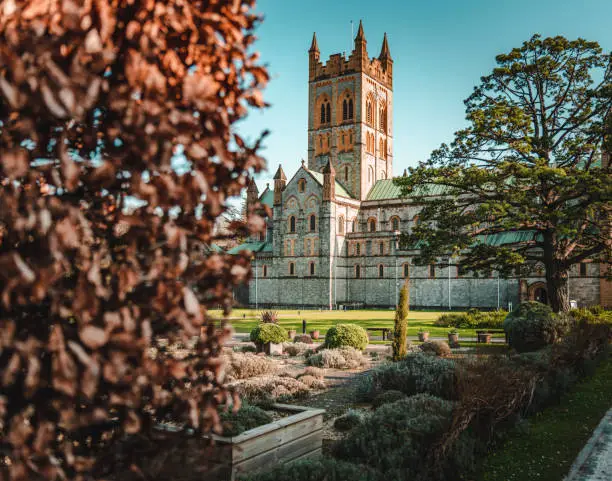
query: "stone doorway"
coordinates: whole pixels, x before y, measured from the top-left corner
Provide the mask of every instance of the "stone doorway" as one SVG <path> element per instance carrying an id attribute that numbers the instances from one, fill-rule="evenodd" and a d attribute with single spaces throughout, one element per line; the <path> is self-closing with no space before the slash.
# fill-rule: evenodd
<path id="1" fill-rule="evenodd" d="M 530 300 L 539 302 L 543 304 L 549 304 L 547 289 L 545 283 L 541 282 L 537 282 L 529 286 L 529 298 Z"/>

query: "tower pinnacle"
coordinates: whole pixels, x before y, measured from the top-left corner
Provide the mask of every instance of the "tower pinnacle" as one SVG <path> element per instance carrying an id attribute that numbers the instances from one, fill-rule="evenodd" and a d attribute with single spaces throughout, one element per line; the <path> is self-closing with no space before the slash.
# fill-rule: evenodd
<path id="1" fill-rule="evenodd" d="M 309 52 L 319 52 L 319 49 L 317 40 L 316 36 L 316 32 L 314 32 L 313 35 L 312 42 L 310 47 Z"/>
<path id="2" fill-rule="evenodd" d="M 355 38 L 355 41 L 366 41 L 363 27 L 361 19 L 359 25 L 357 35 Z"/>
<path id="3" fill-rule="evenodd" d="M 380 60 L 386 59 L 391 60 L 390 50 L 389 48 L 386 31 L 385 32 L 382 45 L 381 51 L 379 57 Z"/>

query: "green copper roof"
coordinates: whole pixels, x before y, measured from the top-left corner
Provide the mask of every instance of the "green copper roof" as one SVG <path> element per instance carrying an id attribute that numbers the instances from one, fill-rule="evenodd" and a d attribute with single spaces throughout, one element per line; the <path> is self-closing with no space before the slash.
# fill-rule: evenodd
<path id="1" fill-rule="evenodd" d="M 243 251 L 252 251 L 253 253 L 262 252 L 272 252 L 272 243 L 264 241 L 259 242 L 254 241 L 241 244 L 229 250 L 227 254 L 233 255 L 237 254 Z"/>
<path id="2" fill-rule="evenodd" d="M 343 186 L 336 181 L 335 184 L 335 191 L 336 195 L 338 195 L 349 198 L 352 198 L 350 194 L 345 190 Z M 322 185 L 323 185 L 324 181 L 324 179 L 323 174 L 314 171 L 308 170 L 307 170 L 313 177 L 316 181 Z"/>
<path id="3" fill-rule="evenodd" d="M 259 199 L 261 203 L 262 203 L 272 208 L 273 206 L 274 193 L 272 189 L 266 188 L 266 189 L 261 195 Z"/>
<path id="4" fill-rule="evenodd" d="M 367 195 L 366 200 L 375 200 L 396 199 L 401 197 L 401 187 L 395 184 L 393 179 L 383 179 L 377 181 L 373 186 Z M 419 191 L 411 193 L 411 196 L 420 195 L 441 195 L 444 191 L 444 186 L 435 185 L 419 189 Z"/>

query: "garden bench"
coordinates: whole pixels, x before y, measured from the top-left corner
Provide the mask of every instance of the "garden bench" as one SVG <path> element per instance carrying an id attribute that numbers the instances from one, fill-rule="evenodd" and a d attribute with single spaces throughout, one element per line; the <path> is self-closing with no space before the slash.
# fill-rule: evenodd
<path id="1" fill-rule="evenodd" d="M 382 339 L 383 341 L 387 339 L 388 339 L 390 331 L 392 330 L 390 328 L 382 327 L 370 327 L 365 329 L 368 331 L 381 331 L 382 333 Z"/>
<path id="2" fill-rule="evenodd" d="M 507 335 L 503 329 L 483 329 L 481 330 L 476 330 L 477 338 L 477 342 L 479 343 L 483 343 L 485 342 L 484 338 L 485 337 L 480 335 L 482 334 L 489 334 L 504 333 L 505 337 L 505 342 L 507 343 L 508 342 Z"/>

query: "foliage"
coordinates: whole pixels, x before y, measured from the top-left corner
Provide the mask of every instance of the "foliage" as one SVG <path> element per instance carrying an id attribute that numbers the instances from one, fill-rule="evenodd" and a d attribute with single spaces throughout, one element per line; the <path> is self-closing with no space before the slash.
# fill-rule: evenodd
<path id="1" fill-rule="evenodd" d="M 373 399 L 372 404 L 375 409 L 385 404 L 393 403 L 408 396 L 405 393 L 397 390 L 389 390 L 383 392 L 379 394 Z"/>
<path id="2" fill-rule="evenodd" d="M 248 345 L 237 345 L 233 347 L 233 351 L 235 352 L 248 353 L 253 353 L 257 352 L 257 351 L 256 347 L 250 344 L 246 344 Z"/>
<path id="3" fill-rule="evenodd" d="M 288 336 L 286 330 L 277 324 L 267 323 L 263 323 L 251 331 L 250 336 L 251 341 L 257 344 L 277 343 L 282 343 L 288 340 Z"/>
<path id="4" fill-rule="evenodd" d="M 354 428 L 362 424 L 366 416 L 364 412 L 352 409 L 349 409 L 346 413 L 340 416 L 335 419 L 333 424 L 334 428 L 340 431 L 349 431 Z"/>
<path id="5" fill-rule="evenodd" d="M 227 436 L 236 436 L 250 429 L 272 422 L 272 416 L 259 407 L 243 403 L 235 413 L 230 410 L 221 413 L 222 431 L 222 435 Z"/>
<path id="6" fill-rule="evenodd" d="M 5 466 L 11 480 L 88 478 L 100 449 L 152 425 L 153 419 L 170 418 L 204 432 L 220 428 L 216 406 L 229 400 L 222 382 L 221 348 L 231 331 L 207 315 L 208 307 L 223 306 L 224 318 L 232 305 L 232 288 L 250 279 L 249 255 L 230 256 L 213 252 L 206 247 L 215 242 L 214 221 L 228 209 L 227 200 L 240 194 L 250 176 L 266 165 L 258 154 L 259 142 L 248 143 L 236 134 L 236 124 L 246 116 L 248 106 L 264 107 L 261 90 L 269 78 L 253 52 L 253 30 L 258 21 L 250 0 L 208 2 L 139 0 L 129 2 L 10 0 L 0 8 L 0 199 L 0 418 Z M 171 344 L 200 335 L 192 354 L 177 360 L 160 350 L 155 357 L 146 355 L 157 337 L 169 338 Z M 255 206 L 246 224 L 231 226 L 232 231 L 249 235 L 262 230 L 261 206 Z M 183 169 L 172 168 L 183 158 Z M 139 458 L 131 468 L 138 472 Z"/>
<path id="7" fill-rule="evenodd" d="M 326 388 L 325 382 L 321 379 L 309 374 L 305 374 L 296 378 L 310 389 L 321 390 Z"/>
<path id="8" fill-rule="evenodd" d="M 508 313 L 504 310 L 488 311 L 480 311 L 477 309 L 471 309 L 465 313 L 450 313 L 442 314 L 434 323 L 435 326 L 444 327 L 450 327 L 466 329 L 501 329 L 503 326 L 503 322 Z"/>
<path id="9" fill-rule="evenodd" d="M 466 103 L 468 126 L 458 131 L 451 146 L 444 144 L 432 154 L 428 162 L 410 169 L 410 175 L 395 179 L 404 193 L 425 206 L 419 213 L 421 222 L 402 240 L 407 246 L 422 241 L 418 263 L 429 264 L 450 254 L 460 254 L 460 267 L 480 275 L 496 270 L 501 276 L 525 273 L 543 265 L 546 273 L 547 290 L 554 312 L 569 310 L 567 282 L 570 267 L 589 258 L 608 262 L 612 254 L 606 235 L 612 191 L 611 170 L 602 167 L 600 159 L 606 132 L 606 118 L 612 107 L 612 64 L 610 55 L 603 52 L 597 43 L 579 39 L 571 41 L 562 37 L 544 38 L 536 35 L 519 47 L 496 57 L 497 65 L 491 74 L 484 76 Z"/>
<path id="10" fill-rule="evenodd" d="M 587 322 L 591 324 L 598 323 L 607 323 L 612 324 L 612 311 L 608 311 L 604 310 L 601 306 L 594 306 L 589 308 L 573 309 L 568 313 L 571 318 L 577 321 L 583 321 Z"/>
<path id="11" fill-rule="evenodd" d="M 368 358 L 363 355 L 362 352 L 351 347 L 343 347 L 345 348 L 331 349 L 323 349 L 320 351 L 307 357 L 307 363 L 311 366 L 323 368 L 348 369 L 357 369 L 366 365 L 369 363 Z"/>
<path id="12" fill-rule="evenodd" d="M 400 480 L 426 479 L 419 476 L 426 460 L 427 451 L 431 443 L 450 425 L 454 403 L 426 394 L 418 394 L 389 404 L 385 404 L 375 411 L 349 433 L 347 438 L 338 442 L 333 448 L 333 452 L 339 459 L 367 465 L 380 470 L 389 479 Z"/>
<path id="13" fill-rule="evenodd" d="M 407 320 L 409 308 L 409 281 L 406 280 L 400 291 L 398 306 L 395 313 L 393 339 L 392 346 L 393 356 L 393 360 L 397 361 L 406 356 L 407 350 Z"/>
<path id="14" fill-rule="evenodd" d="M 390 390 L 398 390 L 410 396 L 419 393 L 427 393 L 447 399 L 455 398 L 456 367 L 454 362 L 450 360 L 421 354 L 415 354 L 393 363 L 384 364 L 372 370 L 359 379 L 356 394 L 357 399 L 363 401 L 371 401 L 382 392 Z"/>
<path id="15" fill-rule="evenodd" d="M 503 325 L 508 338 L 509 346 L 519 352 L 531 351 L 540 349 L 545 346 L 552 344 L 559 340 L 569 327 L 568 316 L 559 316 L 554 314 L 549 306 L 540 303 L 535 301 L 529 301 L 520 304 L 517 309 L 507 315 Z"/>
<path id="16" fill-rule="evenodd" d="M 228 377 L 235 379 L 243 379 L 261 375 L 274 373 L 277 369 L 277 364 L 271 359 L 265 356 L 261 356 L 250 353 L 234 353 L 226 359 L 226 363 L 228 366 Z"/>
<path id="17" fill-rule="evenodd" d="M 280 376 L 260 376 L 262 377 L 251 378 L 234 384 L 234 386 L 242 396 L 251 403 L 259 403 L 266 400 L 283 401 L 287 401 L 305 396 L 310 392 L 310 388 L 304 383 L 299 380 L 290 377 Z"/>
<path id="18" fill-rule="evenodd" d="M 363 328 L 355 324 L 338 324 L 335 326 L 330 328 L 327 332 L 325 338 L 325 347 L 330 349 L 344 347 L 351 347 L 363 351 L 367 346 L 369 341 L 367 333 Z"/>
<path id="19" fill-rule="evenodd" d="M 312 344 L 313 344 L 313 341 L 310 335 L 306 334 L 299 334 L 294 337 L 293 342 L 297 343 Z"/>
<path id="20" fill-rule="evenodd" d="M 428 354 L 432 354 L 439 357 L 449 357 L 452 353 L 448 343 L 445 341 L 434 340 L 432 341 L 427 341 L 422 343 L 419 348 L 423 353 Z"/>
<path id="21" fill-rule="evenodd" d="M 317 367 L 309 366 L 310 367 L 306 367 L 304 371 L 304 375 L 310 375 L 315 377 L 319 379 L 323 379 L 325 375 L 325 370 Z"/>
<path id="22" fill-rule="evenodd" d="M 277 324 L 279 316 L 277 311 L 270 310 L 266 310 L 261 313 L 260 318 L 261 322 L 264 323 L 272 323 Z"/>
<path id="23" fill-rule="evenodd" d="M 315 349 L 312 343 L 308 344 L 309 343 L 295 342 L 289 342 L 283 344 L 283 351 L 287 354 L 292 357 L 304 355 L 307 351 L 311 351 Z"/>
<path id="24" fill-rule="evenodd" d="M 383 481 L 377 472 L 366 466 L 339 461 L 332 458 L 320 458 L 318 459 L 306 459 L 300 460 L 290 463 L 279 465 L 268 471 L 252 475 L 246 478 L 245 481 L 344 481 L 348 480 L 355 481 Z"/>

